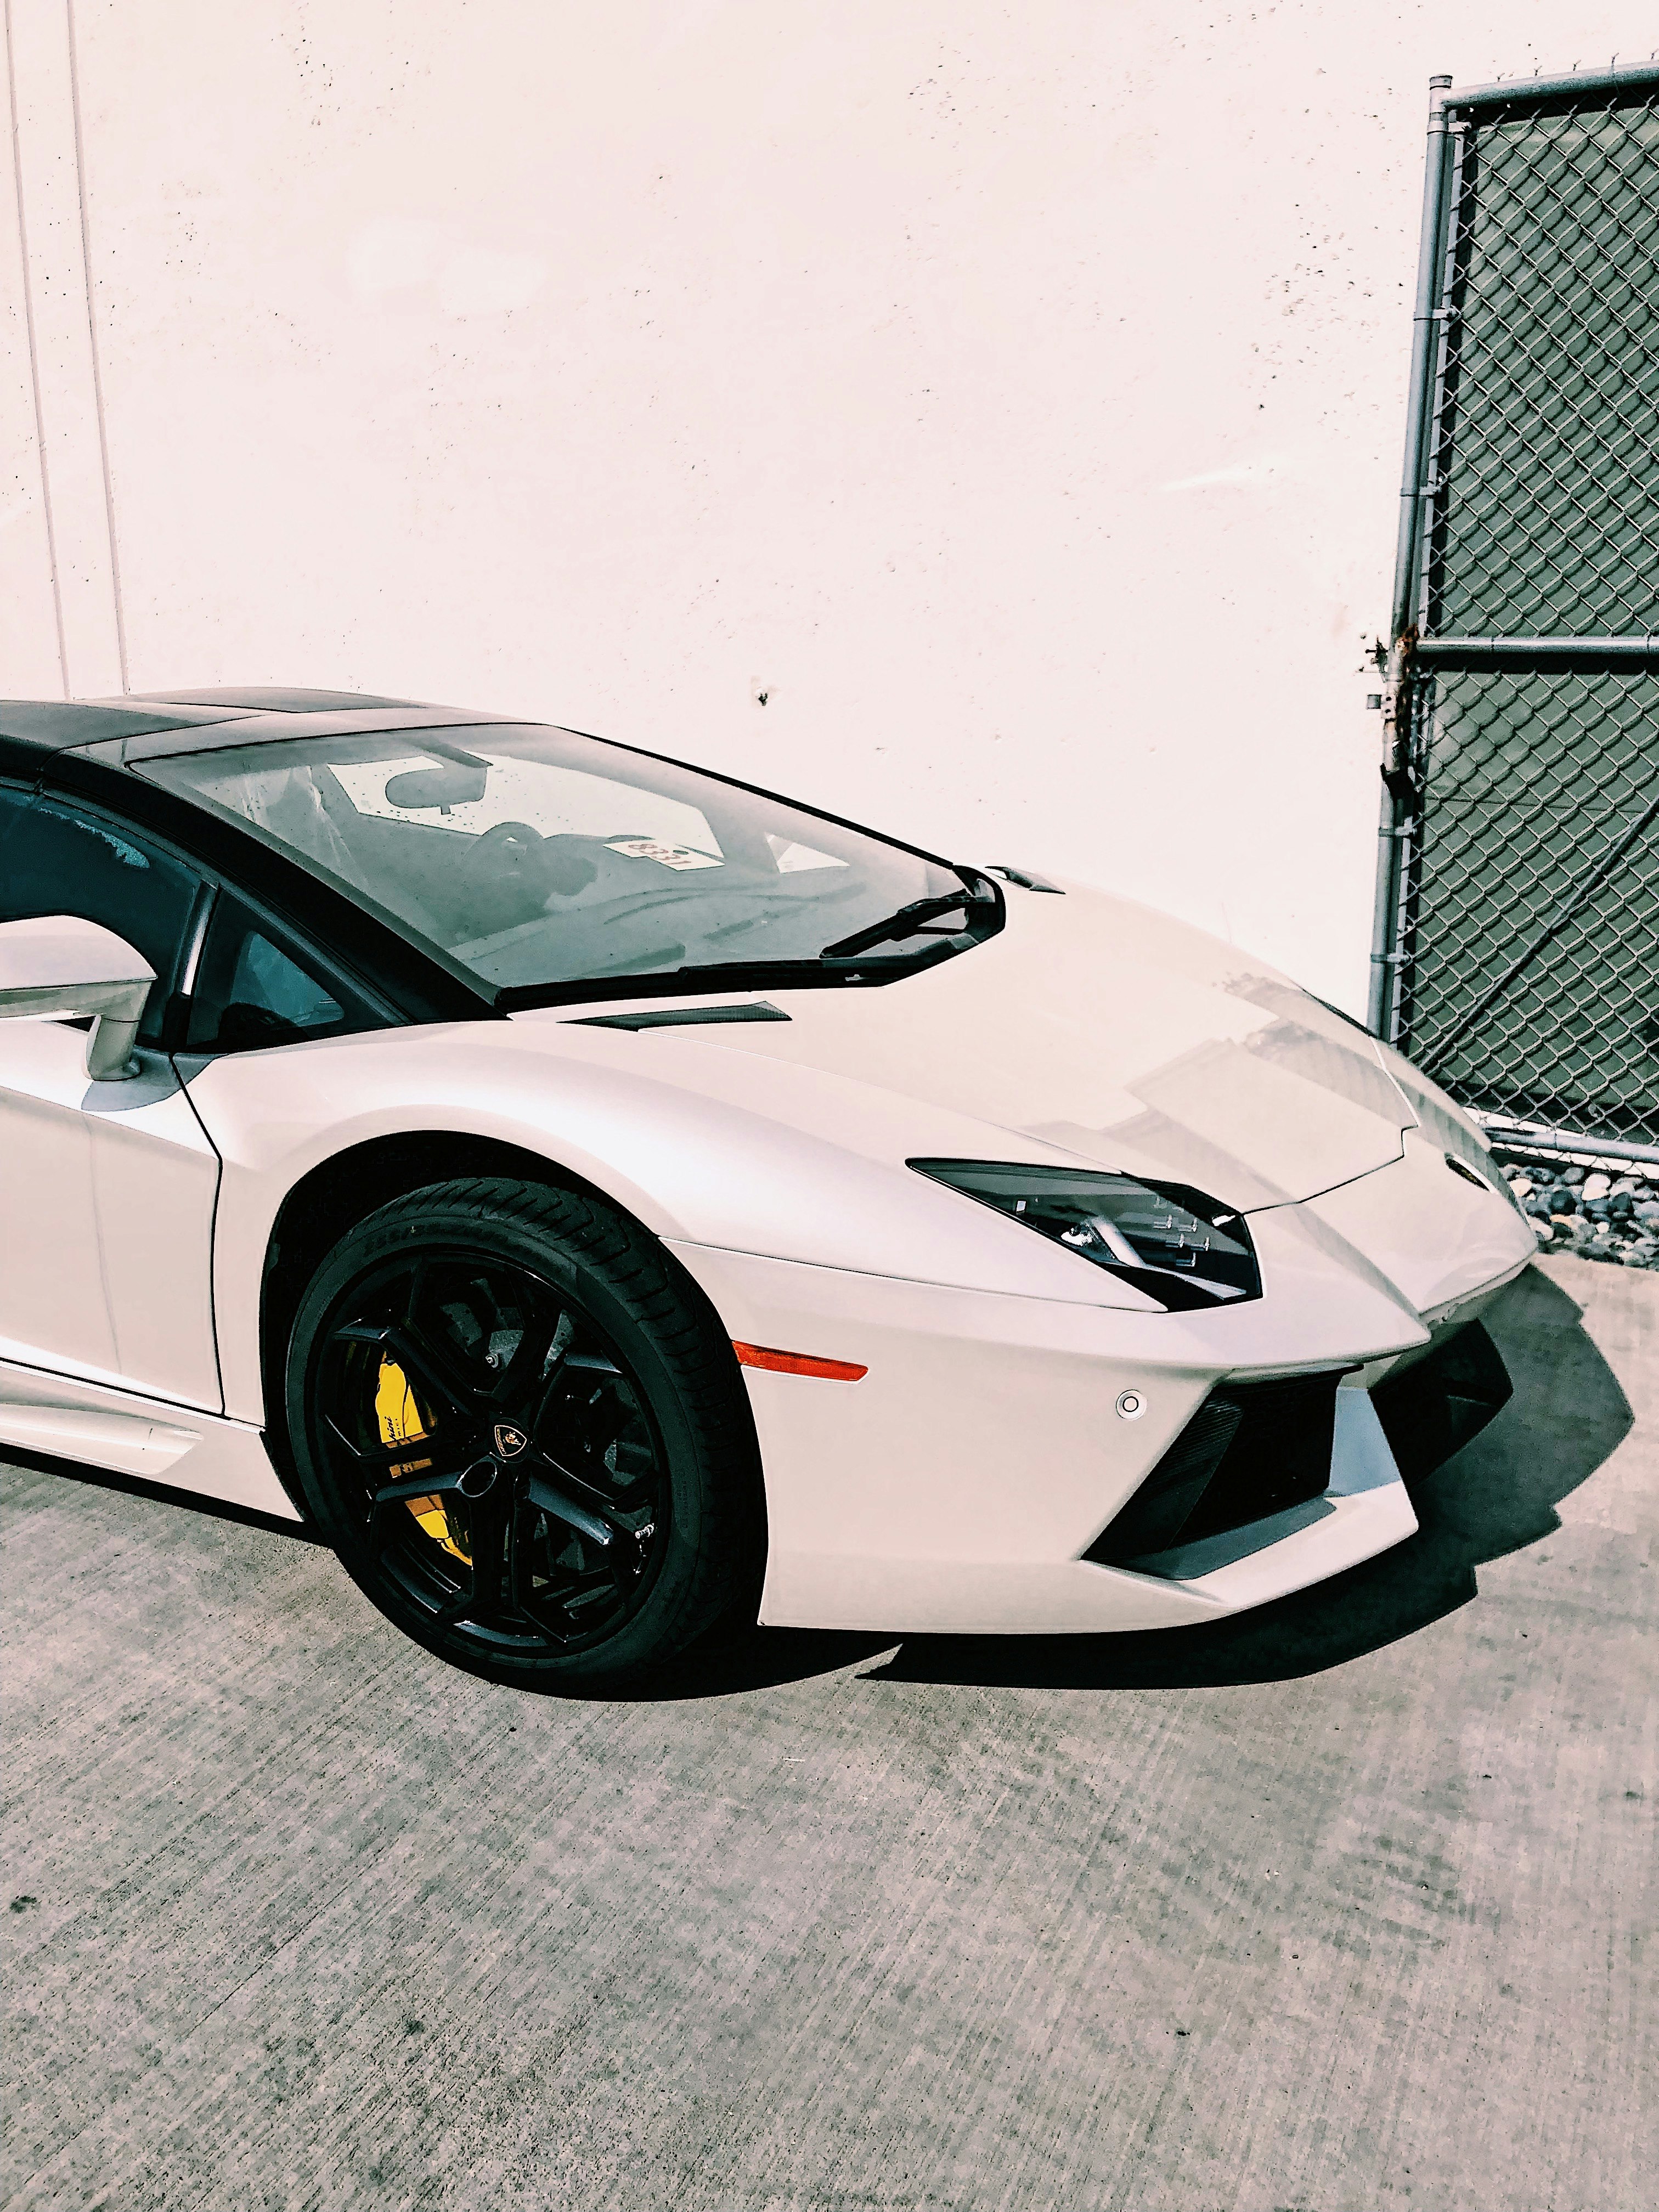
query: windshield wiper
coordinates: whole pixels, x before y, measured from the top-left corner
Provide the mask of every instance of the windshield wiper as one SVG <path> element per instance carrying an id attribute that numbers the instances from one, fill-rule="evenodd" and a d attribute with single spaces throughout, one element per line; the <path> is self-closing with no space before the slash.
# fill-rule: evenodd
<path id="1" fill-rule="evenodd" d="M 960 892 L 928 897 L 911 902 L 883 921 L 870 925 L 822 949 L 819 958 L 825 962 L 853 957 L 880 944 L 899 941 L 924 931 L 926 923 L 960 908 L 966 921 L 976 908 L 996 905 L 996 896 L 965 886 Z"/>
<path id="2" fill-rule="evenodd" d="M 640 995 L 712 988 L 797 988 L 813 984 L 878 983 L 950 957 L 966 943 L 997 927 L 1002 902 L 995 888 L 976 873 L 961 891 L 913 901 L 884 921 L 867 926 L 814 954 L 801 956 L 761 952 L 746 958 L 689 962 L 671 969 L 617 970 L 548 987 L 518 987 L 498 994 L 497 1004 L 508 1008 L 617 994 L 625 985 L 636 981 Z M 918 934 L 932 937 L 932 945 L 909 953 L 879 955 L 867 962 L 860 957 L 866 949 Z M 927 930 L 927 923 L 960 910 L 969 933 Z"/>

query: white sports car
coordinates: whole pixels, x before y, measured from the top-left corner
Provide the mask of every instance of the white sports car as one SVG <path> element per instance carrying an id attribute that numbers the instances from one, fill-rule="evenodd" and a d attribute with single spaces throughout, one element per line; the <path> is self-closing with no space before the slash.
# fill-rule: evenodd
<path id="1" fill-rule="evenodd" d="M 1397 1055 L 1273 970 L 1142 908 L 1014 868 L 961 866 L 711 773 L 567 730 L 349 694 L 233 690 L 0 708 L 0 1449 L 90 1464 L 315 1525 L 371 1601 L 420 1643 L 465 1668 L 553 1688 L 615 1686 L 666 1661 L 721 1618 L 893 1632 L 1120 1631 L 1210 1620 L 1335 1574 L 1416 1528 L 1400 1468 L 1437 1464 L 1504 1403 L 1509 1382 L 1477 1316 L 1535 1249 L 1474 1125 Z"/>

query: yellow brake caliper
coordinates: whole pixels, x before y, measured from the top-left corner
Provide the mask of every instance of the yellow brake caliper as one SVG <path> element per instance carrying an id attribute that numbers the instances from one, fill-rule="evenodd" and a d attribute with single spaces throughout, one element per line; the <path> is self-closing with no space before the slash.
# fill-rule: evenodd
<path id="1" fill-rule="evenodd" d="M 387 1445 L 417 1443 L 428 1434 L 405 1374 L 399 1365 L 382 1354 L 374 1405 L 382 1442 Z M 453 1538 L 441 1499 L 434 1494 L 408 1499 L 409 1507 L 425 1533 L 456 1558 L 471 1565 L 470 1555 Z M 392 1480 L 403 1480 L 432 1465 L 430 1458 L 413 1457 L 386 1470 Z"/>

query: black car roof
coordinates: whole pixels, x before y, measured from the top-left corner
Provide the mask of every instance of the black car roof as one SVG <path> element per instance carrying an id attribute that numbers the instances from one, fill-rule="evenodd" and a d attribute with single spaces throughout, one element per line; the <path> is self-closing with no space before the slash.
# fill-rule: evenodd
<path id="1" fill-rule="evenodd" d="M 165 710 L 158 704 L 145 703 L 0 700 L 0 737 L 45 750 L 56 751 L 106 739 L 218 723 L 239 717 L 223 706 L 185 707 Z"/>
<path id="2" fill-rule="evenodd" d="M 211 690 L 176 690 L 127 695 L 147 703 L 244 708 L 259 713 L 313 713 L 418 707 L 426 702 L 335 690 L 286 687 L 243 687 Z"/>
<path id="3" fill-rule="evenodd" d="M 0 738 L 47 752 L 76 751 L 122 739 L 121 757 L 130 760 L 308 736 L 404 727 L 430 727 L 516 719 L 339 691 L 240 688 L 125 695 L 118 698 L 62 702 L 0 700 Z"/>

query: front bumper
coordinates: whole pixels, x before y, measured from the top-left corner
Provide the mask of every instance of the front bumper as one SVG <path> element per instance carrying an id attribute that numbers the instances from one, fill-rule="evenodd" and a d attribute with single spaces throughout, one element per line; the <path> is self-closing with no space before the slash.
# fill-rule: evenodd
<path id="1" fill-rule="evenodd" d="M 766 1479 L 769 1555 L 760 1616 L 768 1624 L 902 1632 L 1063 1632 L 1140 1629 L 1215 1619 L 1320 1581 L 1413 1534 L 1418 1523 L 1367 1389 L 1407 1355 L 1430 1350 L 1431 1329 L 1377 1270 L 1338 1263 L 1324 1226 L 1289 1206 L 1253 1218 L 1266 1288 L 1262 1300 L 1213 1314 L 1155 1315 L 957 1289 L 678 1243 L 672 1247 L 736 1339 L 864 1364 L 860 1382 L 831 1382 L 744 1368 Z M 1203 1554 L 1152 1573 L 1083 1556 L 1169 1450 L 1223 1377 L 1263 1379 L 1316 1368 L 1351 1370 L 1337 1396 L 1328 1486 L 1312 1513 L 1243 1553 Z M 1447 1309 L 1443 1326 L 1483 1304 L 1493 1286 L 1483 1284 Z M 1126 1392 L 1141 1402 L 1131 1419 L 1116 1411 Z"/>

